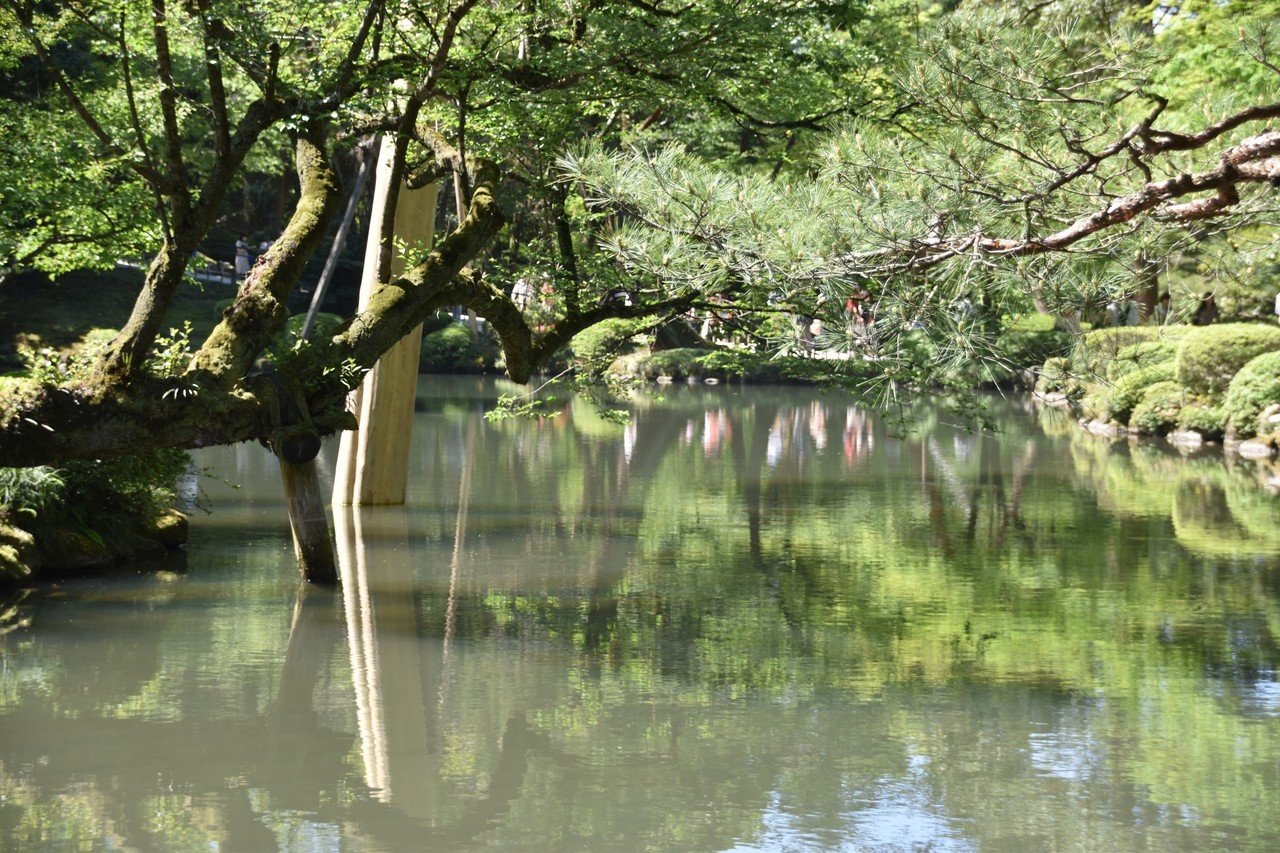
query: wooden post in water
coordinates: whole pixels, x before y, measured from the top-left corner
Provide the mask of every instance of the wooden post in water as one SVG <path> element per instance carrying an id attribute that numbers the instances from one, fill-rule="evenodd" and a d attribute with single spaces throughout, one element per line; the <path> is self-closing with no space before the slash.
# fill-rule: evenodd
<path id="1" fill-rule="evenodd" d="M 337 581 L 337 567 L 327 521 L 327 505 L 321 493 L 315 460 L 301 463 L 292 463 L 279 458 L 290 522 L 299 570 L 305 580 L 317 583 L 332 584 Z"/>
<path id="2" fill-rule="evenodd" d="M 408 464 L 422 327 L 418 327 L 387 352 L 367 375 L 353 400 L 359 424 L 357 432 L 342 433 L 332 500 L 335 505 L 403 505 L 406 496 Z M 401 188 L 394 214 L 395 241 L 429 249 L 433 237 L 437 195 L 436 184 L 419 189 Z M 394 139 L 384 137 L 379 148 L 374 195 L 358 309 L 365 310 L 378 284 L 377 278 L 378 238 L 383 217 L 394 148 Z M 404 259 L 397 255 L 392 261 L 392 277 L 403 271 Z"/>

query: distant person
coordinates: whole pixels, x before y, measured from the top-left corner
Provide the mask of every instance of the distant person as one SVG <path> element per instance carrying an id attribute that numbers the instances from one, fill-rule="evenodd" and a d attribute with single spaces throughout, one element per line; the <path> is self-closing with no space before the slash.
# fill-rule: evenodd
<path id="1" fill-rule="evenodd" d="M 1192 324 L 1198 326 L 1204 326 L 1211 325 L 1219 319 L 1220 313 L 1212 292 L 1205 292 L 1202 296 L 1199 304 L 1193 317 Z"/>
<path id="2" fill-rule="evenodd" d="M 1161 294 L 1155 307 L 1153 314 L 1154 323 L 1158 325 L 1163 325 L 1168 323 L 1171 300 L 1170 295 L 1167 291 Z"/>
<path id="3" fill-rule="evenodd" d="M 517 280 L 513 286 L 511 297 L 515 305 L 522 311 L 528 309 L 533 301 L 535 293 L 532 283 L 526 277 L 522 276 Z"/>
<path id="4" fill-rule="evenodd" d="M 1137 326 L 1141 324 L 1142 316 L 1143 312 L 1141 304 L 1130 298 L 1126 298 L 1122 304 L 1122 317 L 1123 325 L 1128 326 Z"/>
<path id="5" fill-rule="evenodd" d="M 250 268 L 251 256 L 250 258 L 248 238 L 246 235 L 242 235 L 236 242 L 235 247 L 235 262 L 234 264 L 236 279 L 243 279 L 247 274 Z"/>
<path id="6" fill-rule="evenodd" d="M 1112 300 L 1105 305 L 1105 309 L 1107 320 L 1107 326 L 1112 327 L 1117 327 L 1121 325 L 1121 313 L 1119 301 Z"/>
<path id="7" fill-rule="evenodd" d="M 1274 312 L 1277 317 L 1278 321 L 1280 321 L 1280 293 L 1278 293 L 1275 301 Z"/>

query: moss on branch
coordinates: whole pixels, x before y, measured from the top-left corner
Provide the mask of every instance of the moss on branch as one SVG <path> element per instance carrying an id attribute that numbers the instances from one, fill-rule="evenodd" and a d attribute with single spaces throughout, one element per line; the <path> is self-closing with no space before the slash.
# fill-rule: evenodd
<path id="1" fill-rule="evenodd" d="M 295 140 L 296 161 L 301 190 L 300 200 L 285 230 L 245 278 L 233 303 L 192 360 L 191 370 L 203 371 L 228 388 L 243 377 L 260 353 L 264 351 L 287 319 L 286 300 L 322 237 L 339 199 L 340 186 L 323 148 L 322 128 L 315 126 L 308 134 Z"/>

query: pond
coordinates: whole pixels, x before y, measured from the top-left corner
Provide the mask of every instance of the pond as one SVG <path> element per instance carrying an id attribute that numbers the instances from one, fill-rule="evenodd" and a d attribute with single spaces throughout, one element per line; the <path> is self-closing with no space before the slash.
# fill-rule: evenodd
<path id="1" fill-rule="evenodd" d="M 276 472 L 256 444 L 202 451 L 204 512 L 194 516 L 189 552 L 150 572 L 71 581 L 11 595 L 0 623 L 0 849 L 394 850 L 508 848 L 536 850 L 1122 849 L 1275 848 L 1280 839 L 1280 501 L 1262 488 L 1260 468 L 1102 440 L 1019 399 L 993 401 L 999 434 L 973 435 L 927 407 L 905 437 L 842 397 L 806 389 L 677 387 L 637 402 L 630 424 L 611 424 L 580 399 L 545 421 L 484 421 L 502 386 L 487 380 L 427 378 L 420 387 L 408 506 L 336 515 L 342 589 L 299 589 Z"/>

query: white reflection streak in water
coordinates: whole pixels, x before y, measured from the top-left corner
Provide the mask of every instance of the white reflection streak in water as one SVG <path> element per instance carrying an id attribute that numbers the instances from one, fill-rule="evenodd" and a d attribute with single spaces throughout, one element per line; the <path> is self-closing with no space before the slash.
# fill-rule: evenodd
<path id="1" fill-rule="evenodd" d="M 387 775 L 387 756 L 385 716 L 382 701 L 374 616 L 358 514 L 350 508 L 334 504 L 333 508 L 335 534 L 341 581 L 348 643 L 366 783 L 377 799 L 386 803 L 390 794 Z"/>
<path id="2" fill-rule="evenodd" d="M 442 651 L 442 665 L 438 703 L 440 717 L 443 721 L 449 680 L 448 676 L 452 642 L 456 622 L 457 587 L 463 553 L 463 542 L 465 538 L 472 476 L 475 463 L 476 417 L 468 418 L 462 457 L 463 461 L 459 489 L 459 501 L 454 534 Z"/>

